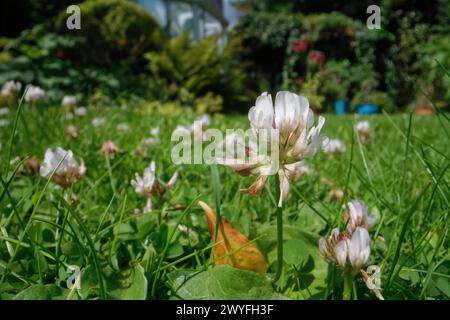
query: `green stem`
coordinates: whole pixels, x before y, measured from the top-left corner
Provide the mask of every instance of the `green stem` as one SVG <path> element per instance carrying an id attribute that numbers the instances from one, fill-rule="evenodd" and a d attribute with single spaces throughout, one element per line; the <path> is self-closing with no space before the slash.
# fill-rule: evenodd
<path id="1" fill-rule="evenodd" d="M 343 296 L 343 300 L 351 300 L 351 296 L 353 285 L 353 277 L 349 274 L 345 274 L 344 277 L 344 287 Z"/>
<path id="2" fill-rule="evenodd" d="M 280 279 L 282 272 L 284 260 L 283 262 L 283 210 L 282 206 L 278 206 L 276 212 L 277 220 L 277 267 L 275 276 L 273 281 L 276 282 Z M 281 197 L 281 191 L 279 188 L 279 179 L 278 177 L 277 182 L 278 193 Z"/>

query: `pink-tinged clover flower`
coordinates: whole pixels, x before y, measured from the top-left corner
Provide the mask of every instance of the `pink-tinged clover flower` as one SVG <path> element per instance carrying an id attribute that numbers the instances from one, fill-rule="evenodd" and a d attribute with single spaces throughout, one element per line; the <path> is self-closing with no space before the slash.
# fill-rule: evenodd
<path id="1" fill-rule="evenodd" d="M 7 81 L 3 86 L 1 91 L 1 95 L 6 98 L 17 98 L 18 94 L 19 94 L 22 87 L 22 84 L 19 82 L 11 81 Z"/>
<path id="2" fill-rule="evenodd" d="M 346 152 L 346 147 L 344 143 L 341 140 L 337 139 L 330 139 L 329 141 L 324 143 L 323 146 L 323 150 L 326 154 L 333 155 L 337 155 L 342 154 Z"/>
<path id="3" fill-rule="evenodd" d="M 146 207 L 143 211 L 148 212 L 152 211 L 152 206 L 151 197 L 160 198 L 168 191 L 173 187 L 176 181 L 178 176 L 178 172 L 175 172 L 167 184 L 161 183 L 156 177 L 156 166 L 155 161 L 152 161 L 149 167 L 145 168 L 144 173 L 142 177 L 137 173 L 135 173 L 135 179 L 131 180 L 131 184 L 137 194 L 147 199 Z"/>
<path id="4" fill-rule="evenodd" d="M 77 100 L 75 96 L 71 95 L 67 95 L 65 96 L 64 96 L 61 102 L 61 104 L 63 107 L 70 108 L 75 107 L 77 103 Z"/>
<path id="5" fill-rule="evenodd" d="M 274 104 L 270 95 L 264 93 L 257 98 L 255 105 L 249 111 L 248 116 L 253 133 L 259 140 L 259 146 L 255 143 L 244 144 L 244 138 L 234 135 L 227 137 L 225 144 L 244 145 L 245 152 L 240 155 L 233 155 L 227 154 L 224 160 L 219 163 L 229 166 L 242 175 L 258 176 L 257 180 L 249 188 L 241 190 L 256 195 L 260 193 L 266 182 L 269 175 L 278 173 L 280 186 L 280 196 L 278 204 L 280 207 L 289 194 L 290 184 L 299 178 L 300 174 L 292 174 L 293 169 L 298 169 L 302 166 L 298 163 L 313 156 L 319 150 L 326 139 L 320 132 L 326 120 L 319 115 L 318 125 L 314 127 L 314 116 L 307 98 L 287 91 L 282 91 L 277 93 Z M 259 152 L 263 150 L 268 152 Z"/>
<path id="6" fill-rule="evenodd" d="M 50 148 L 46 150 L 43 163 L 40 168 L 40 174 L 41 176 L 52 180 L 64 188 L 68 187 L 79 180 L 84 176 L 86 169 L 82 160 L 80 165 L 76 160 L 71 150 L 67 151 L 60 147 L 58 147 L 54 150 Z"/>
<path id="7" fill-rule="evenodd" d="M 118 153 L 121 151 L 114 142 L 109 140 L 110 141 L 105 141 L 102 145 L 102 146 L 99 152 L 106 157 L 111 160 L 113 160 L 115 157 L 116 153 Z"/>
<path id="8" fill-rule="evenodd" d="M 36 102 L 43 99 L 45 95 L 45 91 L 39 87 L 37 86 L 29 85 L 26 91 L 25 97 L 24 97 L 26 102 L 32 102 L 30 103 Z"/>
<path id="9" fill-rule="evenodd" d="M 359 138 L 362 144 L 366 144 L 370 143 L 373 138 L 373 134 L 370 123 L 367 121 L 360 121 L 356 124 L 355 128 Z"/>

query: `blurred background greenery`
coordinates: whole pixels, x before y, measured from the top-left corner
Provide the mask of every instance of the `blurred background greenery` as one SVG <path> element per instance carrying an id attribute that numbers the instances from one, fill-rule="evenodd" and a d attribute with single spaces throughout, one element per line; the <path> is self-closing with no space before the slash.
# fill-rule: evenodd
<path id="1" fill-rule="evenodd" d="M 446 0 L 414 1 L 393 0 L 363 1 L 213 0 L 89 0 L 83 1 L 61 0 L 2 0 L 0 14 L 0 85 L 11 79 L 41 86 L 48 91 L 48 100 L 59 101 L 64 94 L 74 93 L 86 104 L 104 106 L 117 104 L 133 106 L 146 105 L 163 109 L 167 106 L 194 108 L 197 112 L 245 112 L 252 104 L 257 95 L 264 91 L 288 90 L 307 95 L 313 108 L 321 112 L 334 112 L 337 100 L 344 102 L 350 112 L 365 104 L 371 104 L 390 112 L 410 111 L 433 107 L 448 111 L 450 104 L 450 79 L 444 70 L 450 66 L 450 2 Z M 81 7 L 81 30 L 66 29 L 66 8 L 74 2 Z M 373 3 L 381 7 L 381 30 L 371 30 L 366 27 L 367 7 Z"/>

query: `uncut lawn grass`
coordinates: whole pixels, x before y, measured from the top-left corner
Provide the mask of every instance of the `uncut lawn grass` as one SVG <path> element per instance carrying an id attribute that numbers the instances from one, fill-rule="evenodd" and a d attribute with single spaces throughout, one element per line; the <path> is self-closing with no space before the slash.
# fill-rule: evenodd
<path id="1" fill-rule="evenodd" d="M 69 139 L 66 135 L 67 120 L 61 108 L 23 105 L 10 151 L 10 144 L 16 111 L 7 115 L 11 125 L 0 129 L 2 178 L 0 192 L 0 297 L 9 300 L 27 288 L 39 284 L 52 284 L 66 289 L 67 265 L 77 265 L 91 273 L 96 282 L 90 290 L 61 294 L 63 298 L 103 299 L 125 297 L 112 293 L 113 274 L 141 265 L 148 284 L 144 297 L 148 299 L 167 299 L 174 296 L 173 279 L 177 273 L 206 270 L 210 264 L 211 240 L 204 215 L 195 202 L 200 199 L 215 207 L 215 200 L 210 165 L 174 165 L 171 160 L 170 134 L 178 124 L 190 125 L 197 115 L 189 111 L 164 115 L 140 109 L 128 110 L 116 108 L 90 109 L 87 116 L 74 118 L 73 123 L 78 129 L 78 139 Z M 348 148 L 344 155 L 328 156 L 322 152 L 307 162 L 313 172 L 294 185 L 284 208 L 285 239 L 300 239 L 305 243 L 313 265 L 303 273 L 288 270 L 280 282 L 281 294 L 294 299 L 340 299 L 341 281 L 336 267 L 328 267 L 318 255 L 317 240 L 342 221 L 342 205 L 353 198 L 363 200 L 378 220 L 372 232 L 372 252 L 370 264 L 380 265 L 382 292 L 386 299 L 450 298 L 448 236 L 450 191 L 449 178 L 450 152 L 449 143 L 450 123 L 445 114 L 426 117 L 382 114 L 368 117 L 327 115 L 323 131 L 328 137 L 342 139 Z M 228 168 L 219 167 L 221 204 L 220 211 L 237 229 L 255 241 L 269 262 L 269 272 L 273 272 L 276 260 L 275 239 L 275 180 L 271 179 L 260 197 L 252 197 L 238 191 L 254 182 L 254 177 L 241 177 Z M 73 150 L 77 160 L 84 159 L 87 169 L 86 175 L 71 188 L 78 198 L 78 206 L 70 206 L 63 198 L 63 189 L 42 178 L 13 174 L 20 161 L 35 154 L 41 162 L 47 148 L 58 146 Z M 176 169 L 181 175 L 168 196 L 173 203 L 187 205 L 186 209 L 176 210 L 155 200 L 153 213 L 144 215 L 134 210 L 145 206 L 145 200 L 136 194 L 130 184 L 135 172 L 141 173 L 153 158 L 156 162 L 157 177 L 166 183 Z M 247 117 L 215 115 L 211 127 L 223 129 L 249 128 Z M 375 134 L 374 140 L 367 147 L 360 144 L 352 129 L 356 121 L 369 119 Z M 110 161 L 97 153 L 105 140 L 113 140 L 123 152 Z M 362 282 L 356 282 L 354 289 L 359 299 L 375 299 Z M 149 147 L 141 142 L 150 136 L 151 127 L 160 127 L 159 141 Z M 330 183 L 344 191 L 344 199 L 335 202 L 329 198 Z M 106 117 L 106 124 L 98 129 L 91 125 L 93 117 Z M 123 132 L 116 130 L 116 124 L 127 122 L 131 130 Z M 179 223 L 191 228 L 187 235 L 176 228 Z M 39 298 L 53 298 L 61 293 L 50 294 L 46 291 Z M 9 157 L 12 161 L 7 173 Z"/>

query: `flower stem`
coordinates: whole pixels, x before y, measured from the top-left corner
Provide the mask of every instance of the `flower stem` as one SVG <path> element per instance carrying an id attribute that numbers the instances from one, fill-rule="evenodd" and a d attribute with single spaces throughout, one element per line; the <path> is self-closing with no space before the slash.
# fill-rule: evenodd
<path id="1" fill-rule="evenodd" d="M 281 276 L 283 267 L 284 260 L 283 259 L 283 210 L 282 206 L 278 206 L 276 212 L 277 220 L 277 267 L 275 276 L 273 282 L 277 282 Z M 278 177 L 277 182 L 278 193 L 281 197 L 281 191 L 279 188 L 279 179 Z"/>
<path id="2" fill-rule="evenodd" d="M 344 277 L 344 287 L 343 296 L 343 300 L 351 300 L 351 295 L 353 287 L 353 277 L 349 274 L 345 274 Z"/>
<path id="3" fill-rule="evenodd" d="M 276 211 L 277 217 L 277 267 L 274 282 L 278 281 L 282 273 L 283 263 L 283 212 L 282 207 L 277 207 L 277 213 Z"/>

